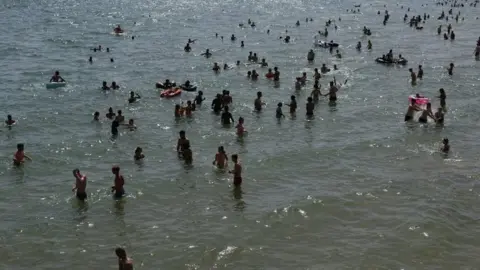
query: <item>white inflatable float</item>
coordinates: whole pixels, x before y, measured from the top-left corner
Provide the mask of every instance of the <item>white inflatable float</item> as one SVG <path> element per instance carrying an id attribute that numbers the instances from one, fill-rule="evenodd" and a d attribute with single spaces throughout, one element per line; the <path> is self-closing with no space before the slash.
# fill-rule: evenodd
<path id="1" fill-rule="evenodd" d="M 65 87 L 67 83 L 65 82 L 48 82 L 50 83 L 46 83 L 46 88 L 49 89 L 53 89 L 63 87 Z"/>

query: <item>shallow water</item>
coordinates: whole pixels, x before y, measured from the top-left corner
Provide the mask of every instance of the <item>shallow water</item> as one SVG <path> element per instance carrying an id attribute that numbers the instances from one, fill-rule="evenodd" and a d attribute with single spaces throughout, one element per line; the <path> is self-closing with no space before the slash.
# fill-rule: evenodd
<path id="1" fill-rule="evenodd" d="M 472 269 L 479 265 L 478 182 L 477 158 L 478 108 L 479 63 L 472 55 L 476 39 L 478 9 L 459 8 L 466 21 L 452 22 L 456 41 L 444 41 L 436 32 L 441 7 L 403 1 L 404 8 L 381 0 L 362 5 L 360 14 L 345 13 L 355 3 L 347 1 L 202 1 L 65 1 L 3 1 L 0 7 L 0 21 L 6 26 L 0 43 L 2 111 L 18 120 L 18 126 L 1 132 L 0 201 L 1 226 L 0 269 L 75 269 L 116 269 L 113 249 L 119 245 L 125 246 L 135 262 L 135 269 Z M 333 107 L 321 100 L 316 108 L 315 119 L 307 121 L 304 116 L 304 102 L 312 87 L 310 82 L 305 90 L 294 92 L 293 79 L 304 71 L 310 72 L 323 63 L 337 64 L 340 70 L 321 78 L 322 90 L 335 75 L 340 82 L 348 78 L 348 86 L 341 89 L 337 106 Z M 173 104 L 195 97 L 192 92 L 173 100 L 162 100 L 152 85 L 165 78 L 195 81 L 208 99 L 191 119 L 173 120 Z M 403 123 L 408 95 L 418 93 L 434 98 L 441 86 L 446 89 L 448 110 L 444 127 Z M 214 75 L 211 71 L 212 62 L 245 62 L 249 51 L 253 51 L 281 70 L 281 84 L 276 88 L 262 77 L 266 69 L 256 68 L 262 76 L 258 82 L 249 82 L 244 75 L 252 67 L 242 66 Z M 233 118 L 244 117 L 249 136 L 237 140 L 233 129 L 222 128 L 218 118 L 207 108 L 213 95 L 226 88 L 233 94 Z M 211 164 L 218 145 L 224 145 L 228 154 L 239 153 L 244 170 L 242 191 L 232 191 L 231 176 L 213 169 Z M 337 32 L 331 26 L 329 38 L 341 44 L 342 59 L 336 59 L 327 51 L 317 48 L 315 64 L 306 64 L 306 54 L 312 46 L 312 36 L 323 27 L 325 20 L 339 18 Z M 91 123 L 92 113 L 97 110 L 104 116 L 109 106 L 123 110 L 126 118 L 134 118 L 139 128 L 136 132 L 123 131 L 115 142 L 110 141 L 110 122 L 104 119 L 101 124 Z M 175 157 L 176 134 L 185 129 L 194 151 L 194 167 L 187 168 Z M 81 206 L 71 194 L 72 168 L 80 168 L 89 178 L 87 204 Z M 126 179 L 127 198 L 119 202 L 113 201 L 108 191 L 113 179 L 110 167 L 119 164 Z M 288 102 L 291 94 L 297 94 L 299 110 L 295 119 L 275 120 L 275 110 L 277 102 Z M 391 49 L 409 59 L 409 65 L 388 67 L 374 63 L 374 59 Z M 402 24 L 407 5 L 412 8 L 408 15 L 429 13 L 432 17 L 420 32 Z M 11 167 L 11 159 L 18 142 L 26 143 L 26 152 L 35 160 L 21 168 Z M 70 83 L 65 88 L 46 90 L 44 83 L 55 69 Z M 373 51 L 356 52 L 355 45 L 359 39 L 366 48 L 367 38 L 361 35 L 364 24 L 372 30 Z M 426 77 L 414 87 L 410 86 L 408 68 L 415 68 L 423 64 Z M 256 91 L 263 91 L 266 108 L 260 115 L 252 113 Z M 102 80 L 119 82 L 121 91 L 105 93 L 99 90 Z M 442 137 L 450 138 L 452 150 L 448 157 L 437 152 Z M 140 145 L 148 158 L 140 165 L 132 161 L 133 150 Z M 128 91 L 137 91 L 143 98 L 138 104 L 127 105 Z M 128 31 L 122 38 L 111 35 L 111 30 L 118 22 Z M 182 49 L 187 38 L 198 39 L 191 53 L 184 53 Z M 284 44 L 278 38 L 287 28 L 292 39 L 291 44 Z M 257 29 L 236 27 L 249 18 L 257 24 Z M 385 27 L 382 23 L 384 3 L 392 16 Z M 211 60 L 198 56 L 207 48 L 214 52 Z M 454 75 L 449 78 L 445 68 L 451 62 L 455 63 Z M 100 44 L 112 52 L 93 52 L 89 49 Z M 234 44 L 227 38 L 233 33 L 239 38 Z M 305 17 L 314 17 L 314 22 L 304 23 Z M 239 48 L 240 40 L 245 40 L 245 48 Z M 88 56 L 93 56 L 93 64 L 87 63 Z M 215 32 L 226 39 L 215 38 Z"/>

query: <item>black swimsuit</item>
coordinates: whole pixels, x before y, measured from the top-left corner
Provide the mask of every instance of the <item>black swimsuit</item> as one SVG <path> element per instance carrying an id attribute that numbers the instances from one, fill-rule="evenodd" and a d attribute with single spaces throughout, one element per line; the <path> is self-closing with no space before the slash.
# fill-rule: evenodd
<path id="1" fill-rule="evenodd" d="M 76 196 L 78 199 L 82 201 L 86 199 L 87 198 L 87 194 L 84 192 L 78 192 L 77 190 Z"/>

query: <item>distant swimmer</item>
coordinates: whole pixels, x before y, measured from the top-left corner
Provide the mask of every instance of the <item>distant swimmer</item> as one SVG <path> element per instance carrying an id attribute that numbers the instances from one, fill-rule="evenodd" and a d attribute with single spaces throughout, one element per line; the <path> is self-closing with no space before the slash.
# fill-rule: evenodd
<path id="1" fill-rule="evenodd" d="M 455 40 L 455 35 L 454 31 L 451 31 L 450 36 L 450 40 Z"/>
<path id="2" fill-rule="evenodd" d="M 206 57 L 207 58 L 211 57 L 212 55 L 209 50 L 210 49 L 206 49 L 205 53 L 202 53 L 201 55 Z"/>
<path id="3" fill-rule="evenodd" d="M 124 187 L 125 181 L 123 177 L 120 173 L 120 167 L 118 166 L 113 166 L 112 168 L 112 172 L 115 176 L 114 181 L 114 186 L 112 186 L 111 190 L 114 194 L 114 198 L 119 199 L 123 197 L 125 193 Z"/>
<path id="4" fill-rule="evenodd" d="M 362 46 L 361 42 L 359 40 L 356 46 L 356 49 L 359 50 L 361 50 Z"/>
<path id="5" fill-rule="evenodd" d="M 126 251 L 122 248 L 116 248 L 115 252 L 118 258 L 118 260 L 119 270 L 133 270 L 133 263 L 132 259 L 127 257 Z"/>
<path id="6" fill-rule="evenodd" d="M 126 127 L 131 131 L 133 131 L 137 129 L 137 128 L 134 122 L 134 119 L 130 119 L 128 123 L 129 124 L 121 124 Z"/>
<path id="7" fill-rule="evenodd" d="M 291 97 L 290 104 L 286 104 L 288 107 L 289 105 L 289 110 L 290 114 L 294 114 L 296 113 L 297 105 L 296 97 L 293 94 Z"/>
<path id="8" fill-rule="evenodd" d="M 233 164 L 234 162 L 234 166 L 233 170 L 229 171 L 229 173 L 233 174 L 233 185 L 236 187 L 240 186 L 242 183 L 242 167 L 239 162 L 238 160 L 238 156 L 237 154 L 233 154 L 231 157 Z"/>
<path id="9" fill-rule="evenodd" d="M 450 149 L 449 140 L 448 138 L 444 138 L 442 141 L 442 145 L 443 144 L 440 149 L 443 153 L 448 153 Z"/>
<path id="10" fill-rule="evenodd" d="M 137 100 L 141 98 L 138 94 L 139 93 L 135 93 L 134 91 L 131 91 L 130 94 L 130 99 L 129 97 L 128 101 L 130 104 L 136 102 Z"/>
<path id="11" fill-rule="evenodd" d="M 113 90 L 118 90 L 120 87 L 114 80 L 111 84 L 110 88 Z"/>
<path id="12" fill-rule="evenodd" d="M 79 170 L 80 169 L 74 169 L 73 172 L 73 174 L 76 180 L 75 179 L 75 184 L 73 188 L 72 187 L 72 192 L 76 191 L 76 196 L 80 201 L 84 201 L 87 197 L 86 188 L 87 182 L 87 178 L 86 176 L 81 174 Z"/>
<path id="13" fill-rule="evenodd" d="M 447 69 L 449 75 L 453 75 L 453 71 L 454 65 L 453 63 L 450 63 L 449 67 Z"/>
<path id="14" fill-rule="evenodd" d="M 116 25 L 118 26 L 114 28 L 114 32 L 117 34 L 122 33 L 125 31 L 119 26 L 121 25 Z"/>
<path id="15" fill-rule="evenodd" d="M 141 160 L 145 158 L 145 155 L 143 153 L 143 149 L 141 147 L 137 147 L 135 150 L 134 156 L 134 160 L 137 161 Z"/>
<path id="16" fill-rule="evenodd" d="M 257 92 L 257 97 L 254 101 L 254 105 L 255 111 L 260 112 L 262 110 L 262 106 L 266 105 L 265 104 L 262 100 L 262 92 L 258 91 L 260 92 Z"/>
<path id="17" fill-rule="evenodd" d="M 99 122 L 100 120 L 100 114 L 97 110 L 94 114 L 93 121 L 95 122 Z"/>
<path id="18" fill-rule="evenodd" d="M 230 39 L 232 40 L 230 41 L 236 41 L 237 38 L 236 38 L 234 34 L 232 34 Z"/>
<path id="19" fill-rule="evenodd" d="M 315 104 L 313 103 L 313 99 L 310 97 L 307 98 L 306 109 L 306 115 L 308 118 L 312 118 L 314 115 Z"/>
<path id="20" fill-rule="evenodd" d="M 107 114 L 106 113 L 106 118 L 110 119 L 114 119 L 116 115 L 115 114 L 112 107 L 110 107 Z"/>
<path id="21" fill-rule="evenodd" d="M 438 108 L 434 115 L 435 119 L 436 119 L 436 123 L 442 125 L 444 122 L 444 113 L 442 108 Z"/>
<path id="22" fill-rule="evenodd" d="M 244 127 L 243 124 L 244 126 L 244 119 L 243 117 L 239 117 L 238 122 L 236 126 L 236 130 L 237 130 L 236 132 L 237 136 L 242 136 L 247 133 L 247 132 Z"/>
<path id="23" fill-rule="evenodd" d="M 424 110 L 422 110 L 422 113 L 418 120 L 421 124 L 422 123 L 426 124 L 428 121 L 428 117 L 432 118 L 433 120 L 437 120 L 436 119 L 432 111 L 431 107 L 431 103 L 427 103 L 427 108 Z"/>
<path id="24" fill-rule="evenodd" d="M 268 79 L 272 79 L 274 77 L 274 73 L 273 73 L 271 68 L 269 69 L 268 70 L 268 71 L 265 75 L 266 78 Z"/>
<path id="25" fill-rule="evenodd" d="M 241 48 L 244 48 L 244 41 L 241 41 Z"/>
<path id="26" fill-rule="evenodd" d="M 224 111 L 221 115 L 221 119 L 222 125 L 227 126 L 228 126 L 233 123 L 234 123 L 234 120 L 232 115 L 229 111 L 229 107 L 228 106 L 224 106 Z"/>
<path id="27" fill-rule="evenodd" d="M 187 42 L 187 44 L 194 43 L 195 43 L 195 42 L 197 39 L 192 40 L 192 39 L 189 38 Z"/>
<path id="28" fill-rule="evenodd" d="M 329 96 L 329 100 L 332 104 L 333 103 L 337 101 L 337 95 L 338 89 L 334 83 L 334 81 L 331 81 L 330 84 L 330 88 L 328 93 L 323 96 Z"/>
<path id="29" fill-rule="evenodd" d="M 300 22 L 297 20 L 296 24 L 295 24 L 297 27 L 300 26 Z"/>
<path id="30" fill-rule="evenodd" d="M 117 112 L 117 116 L 115 117 L 115 121 L 116 120 L 121 123 L 122 122 L 124 122 L 125 118 L 122 113 L 122 110 L 118 110 Z"/>
<path id="31" fill-rule="evenodd" d="M 340 50 L 336 50 L 336 55 L 334 55 L 338 58 L 342 58 L 342 56 L 340 52 L 338 51 Z"/>
<path id="32" fill-rule="evenodd" d="M 15 122 L 17 121 L 13 120 L 12 115 L 7 115 L 7 119 L 5 121 L 5 125 L 10 128 L 14 125 L 17 123 Z"/>
<path id="33" fill-rule="evenodd" d="M 113 138 L 117 137 L 119 133 L 118 130 L 118 128 L 120 125 L 119 121 L 116 118 L 112 121 L 111 126 L 111 133 Z"/>
<path id="34" fill-rule="evenodd" d="M 411 104 L 409 106 L 405 115 L 404 121 L 407 122 L 413 120 L 413 119 L 415 112 L 420 111 L 422 111 L 422 109 L 417 106 L 416 103 L 416 99 L 412 98 L 411 100 Z"/>
<path id="35" fill-rule="evenodd" d="M 274 67 L 274 73 L 273 80 L 278 82 L 280 78 L 280 72 L 278 71 L 278 67 Z"/>
<path id="36" fill-rule="evenodd" d="M 221 69 L 217 62 L 215 62 L 213 68 L 211 69 L 215 72 L 219 72 Z"/>
<path id="37" fill-rule="evenodd" d="M 54 75 L 51 77 L 50 82 L 65 82 L 65 80 L 60 76 L 60 72 L 59 71 L 55 71 Z"/>
<path id="38" fill-rule="evenodd" d="M 218 152 L 216 153 L 215 158 L 212 164 L 216 166 L 216 167 L 220 169 L 224 169 L 227 165 L 228 167 L 228 157 L 225 151 L 223 146 L 219 146 L 218 148 Z"/>
<path id="39" fill-rule="evenodd" d="M 185 53 L 186 52 L 190 52 L 192 48 L 191 49 L 190 43 L 187 43 L 184 48 Z"/>
<path id="40" fill-rule="evenodd" d="M 440 88 L 439 91 L 440 95 L 438 97 L 440 100 L 440 105 L 444 112 L 445 110 L 446 112 L 446 94 L 444 89 L 442 88 Z"/>
<path id="41" fill-rule="evenodd" d="M 221 94 L 217 94 L 215 98 L 212 101 L 211 107 L 212 109 L 215 114 L 219 114 L 223 106 L 223 100 Z"/>
<path id="42" fill-rule="evenodd" d="M 276 118 L 279 119 L 283 117 L 284 119 L 285 117 L 285 116 L 282 111 L 282 105 L 283 105 L 280 101 L 277 105 L 276 114 Z"/>
<path id="43" fill-rule="evenodd" d="M 179 137 L 177 141 L 177 145 L 176 149 L 179 156 L 183 155 L 182 154 L 186 143 L 190 141 L 186 138 L 186 132 L 183 130 L 182 129 L 179 133 Z"/>
<path id="44" fill-rule="evenodd" d="M 261 63 L 260 62 L 261 67 L 268 67 L 268 63 L 266 62 L 265 58 L 262 58 Z"/>
<path id="45" fill-rule="evenodd" d="M 315 57 L 315 54 L 313 50 L 312 49 L 308 52 L 307 56 L 307 60 L 310 62 L 314 61 Z"/>
<path id="46" fill-rule="evenodd" d="M 14 156 L 13 160 L 13 164 L 17 166 L 22 165 L 26 159 L 30 161 L 32 160 L 29 156 L 25 155 L 24 150 L 24 144 L 20 143 L 21 144 L 17 144 L 17 150 Z"/>
<path id="47" fill-rule="evenodd" d="M 326 64 L 322 64 L 322 66 L 320 70 L 323 74 L 324 73 L 330 72 L 330 69 L 326 67 Z"/>
<path id="48" fill-rule="evenodd" d="M 417 76 L 411 67 L 409 70 L 411 78 L 411 84 L 413 85 L 417 84 L 416 83 Z"/>
<path id="49" fill-rule="evenodd" d="M 107 91 L 105 90 L 110 90 L 110 87 L 108 86 L 106 81 L 103 81 L 102 84 L 102 90 Z"/>
<path id="50" fill-rule="evenodd" d="M 93 62 L 92 56 L 90 56 L 88 61 L 91 63 Z"/>
<path id="51" fill-rule="evenodd" d="M 205 99 L 203 96 L 203 91 L 199 91 L 197 96 L 195 97 L 194 102 L 197 105 L 201 105 L 202 103 Z"/>
<path id="52" fill-rule="evenodd" d="M 310 97 L 312 97 L 312 98 L 314 102 L 318 102 L 319 101 L 319 97 L 324 95 L 320 92 L 321 86 L 318 82 L 315 82 L 313 91 L 311 92 Z"/>
<path id="53" fill-rule="evenodd" d="M 423 75 L 424 73 L 422 67 L 422 65 L 419 65 L 418 69 L 419 69 L 417 74 L 417 78 L 421 80 L 422 78 L 423 80 Z"/>

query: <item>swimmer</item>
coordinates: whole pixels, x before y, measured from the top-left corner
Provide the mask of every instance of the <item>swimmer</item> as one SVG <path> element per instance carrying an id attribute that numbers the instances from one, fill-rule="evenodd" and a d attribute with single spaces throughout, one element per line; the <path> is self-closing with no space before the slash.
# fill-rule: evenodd
<path id="1" fill-rule="evenodd" d="M 90 56 L 88 61 L 91 63 L 93 62 L 92 56 Z"/>
<path id="2" fill-rule="evenodd" d="M 278 71 L 278 67 L 274 67 L 274 75 L 273 77 L 274 81 L 279 81 L 280 77 L 280 72 Z"/>
<path id="3" fill-rule="evenodd" d="M 115 176 L 114 181 L 114 186 L 111 187 L 111 191 L 114 192 L 114 196 L 116 199 L 120 199 L 125 194 L 124 187 L 125 181 L 123 177 L 120 173 L 120 167 L 116 166 L 113 166 L 112 168 L 112 172 Z"/>
<path id="4" fill-rule="evenodd" d="M 11 127 L 17 123 L 15 122 L 17 121 L 13 120 L 12 115 L 7 115 L 7 120 L 5 120 L 5 122 L 6 126 L 10 128 Z"/>
<path id="5" fill-rule="evenodd" d="M 330 88 L 328 93 L 323 96 L 329 96 L 329 100 L 331 103 L 336 102 L 337 98 L 337 95 L 338 89 L 335 84 L 334 86 L 334 81 L 331 81 L 330 84 Z"/>
<path id="6" fill-rule="evenodd" d="M 422 123 L 426 124 L 428 121 L 428 117 L 429 117 L 436 121 L 436 119 L 434 115 L 433 114 L 431 107 L 431 103 L 427 103 L 427 109 L 423 110 L 421 115 L 418 120 L 421 124 Z"/>
<path id="7" fill-rule="evenodd" d="M 311 93 L 310 98 L 311 96 L 314 102 L 318 102 L 319 101 L 319 97 L 324 95 L 320 92 L 321 85 L 316 82 L 314 86 L 314 88 L 312 92 Z"/>
<path id="8" fill-rule="evenodd" d="M 202 103 L 205 99 L 203 96 L 203 91 L 199 91 L 197 96 L 196 96 L 194 100 L 194 104 L 201 105 Z"/>
<path id="9" fill-rule="evenodd" d="M 422 65 L 419 65 L 418 69 L 419 68 L 417 75 L 417 78 L 420 79 L 424 78 L 423 77 L 424 71 L 423 73 Z"/>
<path id="10" fill-rule="evenodd" d="M 241 65 L 240 64 L 240 61 L 237 60 L 236 65 L 237 66 Z"/>
<path id="11" fill-rule="evenodd" d="M 244 48 L 244 41 L 241 41 L 241 46 L 240 44 L 241 48 Z"/>
<path id="12" fill-rule="evenodd" d="M 231 36 L 231 41 L 235 41 L 236 39 L 235 35 L 233 33 Z"/>
<path id="13" fill-rule="evenodd" d="M 268 63 L 266 62 L 265 58 L 262 58 L 260 65 L 261 63 L 261 67 L 268 67 Z"/>
<path id="14" fill-rule="evenodd" d="M 336 57 L 338 58 L 342 58 L 342 56 L 339 51 L 340 50 L 336 50 Z"/>
<path id="15" fill-rule="evenodd" d="M 411 100 L 411 104 L 409 106 L 405 115 L 404 121 L 406 122 L 409 121 L 413 120 L 414 113 L 417 111 L 422 111 L 422 109 L 417 106 L 416 103 L 416 99 L 412 98 Z"/>
<path id="16" fill-rule="evenodd" d="M 73 188 L 72 187 L 72 192 L 76 191 L 76 196 L 80 201 L 84 201 L 87 197 L 86 188 L 87 182 L 87 178 L 86 176 L 81 174 L 79 170 L 80 169 L 74 169 L 73 172 L 73 174 L 76 180 L 75 179 L 75 184 Z"/>
<path id="17" fill-rule="evenodd" d="M 111 133 L 113 137 L 119 136 L 118 135 L 118 128 L 120 125 L 119 121 L 115 118 L 116 119 L 112 121 L 111 128 Z"/>
<path id="18" fill-rule="evenodd" d="M 257 97 L 254 101 L 254 105 L 255 111 L 260 112 L 262 110 L 262 106 L 266 105 L 264 104 L 266 103 L 262 102 L 262 92 L 258 91 L 260 92 L 257 92 Z"/>
<path id="19" fill-rule="evenodd" d="M 187 117 L 191 117 L 192 115 L 192 113 L 194 109 L 191 101 L 189 101 L 191 100 L 187 101 L 187 106 L 184 107 L 185 114 Z"/>
<path id="20" fill-rule="evenodd" d="M 251 79 L 253 80 L 257 80 L 259 76 L 259 74 L 255 71 L 257 70 L 252 70 L 251 75 Z"/>
<path id="21" fill-rule="evenodd" d="M 295 90 L 301 90 L 302 85 L 301 78 L 297 77 L 296 79 L 295 86 Z"/>
<path id="22" fill-rule="evenodd" d="M 184 48 L 185 53 L 186 52 L 190 52 L 191 51 L 191 47 L 189 43 L 187 43 Z"/>
<path id="23" fill-rule="evenodd" d="M 454 31 L 451 31 L 450 36 L 450 40 L 455 40 L 455 36 Z"/>
<path id="24" fill-rule="evenodd" d="M 250 51 L 248 57 L 248 61 L 253 61 L 253 53 L 254 52 Z"/>
<path id="25" fill-rule="evenodd" d="M 108 86 L 106 81 L 103 81 L 102 84 L 102 90 L 107 91 L 105 90 L 110 90 L 110 87 Z"/>
<path id="26" fill-rule="evenodd" d="M 225 106 L 231 104 L 233 101 L 232 97 L 230 95 L 230 91 L 224 90 L 223 89 L 222 100 L 223 106 Z"/>
<path id="27" fill-rule="evenodd" d="M 137 161 L 144 159 L 143 149 L 141 147 L 137 147 L 135 150 L 134 156 L 134 160 Z"/>
<path id="28" fill-rule="evenodd" d="M 118 26 L 114 28 L 114 32 L 118 34 L 119 33 L 123 33 L 123 31 L 121 27 L 119 26 L 121 25 L 116 25 Z"/>
<path id="29" fill-rule="evenodd" d="M 290 111 L 289 109 L 290 113 L 291 114 L 295 114 L 297 107 L 296 97 L 293 95 L 292 94 L 290 104 L 286 104 L 288 107 L 289 105 Z"/>
<path id="30" fill-rule="evenodd" d="M 238 156 L 237 154 L 233 154 L 231 157 L 233 164 L 234 162 L 234 166 L 233 170 L 230 170 L 229 173 L 233 174 L 233 185 L 237 187 L 241 185 L 242 181 L 242 177 L 241 175 L 242 171 L 242 167 L 239 162 L 238 160 Z"/>
<path id="31" fill-rule="evenodd" d="M 443 88 L 440 88 L 439 90 L 440 96 L 438 97 L 440 100 L 440 105 L 443 110 L 446 111 L 446 94 Z"/>
<path id="32" fill-rule="evenodd" d="M 372 42 L 369 40 L 368 39 L 367 49 L 370 50 L 372 49 Z"/>
<path id="33" fill-rule="evenodd" d="M 442 108 L 438 108 L 436 113 L 434 115 L 437 124 L 443 124 L 444 122 L 444 115 L 443 110 Z"/>
<path id="34" fill-rule="evenodd" d="M 117 113 L 117 115 L 115 119 L 119 122 L 119 123 L 124 122 L 125 118 L 122 114 L 122 110 L 118 110 Z"/>
<path id="35" fill-rule="evenodd" d="M 206 49 L 205 53 L 202 53 L 201 55 L 206 57 L 207 58 L 211 57 L 212 55 L 209 50 L 210 49 Z"/>
<path id="36" fill-rule="evenodd" d="M 227 167 L 228 165 L 228 157 L 225 151 L 223 146 L 219 146 L 218 149 L 218 153 L 216 153 L 215 158 L 212 164 L 217 166 L 218 169 L 224 169 L 226 165 Z"/>
<path id="37" fill-rule="evenodd" d="M 118 86 L 117 84 L 114 80 L 111 84 L 110 88 L 113 90 L 116 90 L 120 88 L 119 84 Z"/>
<path id="38" fill-rule="evenodd" d="M 215 72 L 219 72 L 220 71 L 220 67 L 217 62 L 215 62 L 213 68 L 211 69 Z"/>
<path id="39" fill-rule="evenodd" d="M 330 71 L 331 70 L 327 68 L 326 65 L 327 64 L 322 64 L 321 70 L 319 70 L 323 73 L 326 73 Z"/>
<path id="40" fill-rule="evenodd" d="M 17 144 L 17 150 L 14 156 L 13 160 L 13 164 L 17 166 L 22 165 L 26 159 L 30 161 L 32 160 L 29 156 L 25 155 L 24 150 L 24 144 L 20 143 L 21 144 Z"/>
<path id="41" fill-rule="evenodd" d="M 116 248 L 115 252 L 118 258 L 119 270 L 133 270 L 133 263 L 132 259 L 127 257 L 126 251 L 122 248 Z"/>
<path id="42" fill-rule="evenodd" d="M 309 117 L 313 117 L 314 113 L 315 104 L 313 103 L 313 99 L 310 97 L 307 98 L 306 111 L 306 116 Z"/>
<path id="43" fill-rule="evenodd" d="M 179 133 L 179 138 L 177 142 L 177 152 L 180 156 L 181 155 L 183 151 L 186 144 L 187 143 L 189 143 L 189 141 L 186 137 L 186 134 L 184 130 L 181 130 Z"/>
<path id="44" fill-rule="evenodd" d="M 137 94 L 133 91 L 131 91 L 130 94 L 130 98 L 128 100 L 129 103 L 133 103 L 137 101 L 137 100 L 141 98 L 138 94 L 137 92 Z"/>
<path id="45" fill-rule="evenodd" d="M 258 57 L 256 53 L 254 53 L 252 59 L 252 61 L 256 63 L 257 61 L 258 63 Z"/>
<path id="46" fill-rule="evenodd" d="M 284 119 L 285 117 L 285 116 L 282 111 L 282 104 L 280 101 L 277 105 L 276 114 L 276 118 L 279 119 L 283 117 Z"/>
<path id="47" fill-rule="evenodd" d="M 315 55 L 314 51 L 312 49 L 308 52 L 307 56 L 307 60 L 310 62 L 314 61 Z"/>
<path id="48" fill-rule="evenodd" d="M 269 79 L 273 78 L 274 76 L 274 72 L 273 74 L 272 69 L 268 69 L 268 71 L 265 75 L 266 78 Z"/>
<path id="49" fill-rule="evenodd" d="M 184 111 L 180 104 L 176 104 L 174 108 L 174 116 L 177 118 L 183 116 Z"/>
<path id="50" fill-rule="evenodd" d="M 191 165 L 193 161 L 193 156 L 192 152 L 190 148 L 190 144 L 189 141 L 187 141 L 184 146 L 183 153 L 182 151 L 183 158 L 185 162 L 186 165 Z"/>
<path id="51" fill-rule="evenodd" d="M 230 67 L 225 63 L 223 68 L 224 70 L 228 70 Z"/>
<path id="52" fill-rule="evenodd" d="M 94 114 L 94 116 L 93 121 L 98 122 L 100 119 L 99 120 L 100 114 L 97 110 Z"/>
<path id="53" fill-rule="evenodd" d="M 59 71 L 55 71 L 54 75 L 51 77 L 50 82 L 65 82 L 65 81 L 60 75 Z"/>
<path id="54" fill-rule="evenodd" d="M 130 131 L 133 131 L 137 129 L 136 125 L 134 123 L 134 119 L 130 119 L 128 123 L 129 124 L 122 124 L 122 125 L 127 127 Z"/>
<path id="55" fill-rule="evenodd" d="M 300 26 L 300 23 L 297 19 L 296 25 L 297 27 Z"/>
<path id="56" fill-rule="evenodd" d="M 224 126 L 227 126 L 234 122 L 233 116 L 232 115 L 229 111 L 229 107 L 228 106 L 224 106 L 224 111 L 221 116 L 221 121 Z"/>
<path id="57" fill-rule="evenodd" d="M 108 113 L 106 114 L 106 118 L 110 119 L 114 119 L 116 116 L 114 112 L 113 113 L 113 109 L 111 106 L 108 110 Z"/>
<path id="58" fill-rule="evenodd" d="M 313 76 L 315 81 L 319 80 L 321 78 L 321 74 L 318 72 L 318 68 L 315 68 L 314 71 L 314 76 Z"/>
<path id="59" fill-rule="evenodd" d="M 414 73 L 412 68 L 409 69 L 409 70 L 411 78 L 411 84 L 414 85 L 416 84 L 416 81 L 417 75 Z"/>
<path id="60" fill-rule="evenodd" d="M 217 94 L 215 98 L 212 101 L 211 107 L 213 110 L 213 112 L 217 114 L 220 113 L 221 110 L 223 106 L 222 97 L 220 94 Z"/>
<path id="61" fill-rule="evenodd" d="M 361 42 L 359 40 L 356 46 L 356 49 L 359 50 L 361 50 L 362 46 Z"/>
<path id="62" fill-rule="evenodd" d="M 335 63 L 333 66 L 333 70 L 338 70 L 337 65 Z"/>
<path id="63" fill-rule="evenodd" d="M 440 151 L 442 151 L 444 153 L 448 153 L 450 149 L 449 141 L 448 138 L 444 138 L 442 141 L 442 145 L 443 144 L 440 149 Z"/>
<path id="64" fill-rule="evenodd" d="M 453 63 L 450 63 L 449 68 L 447 68 L 448 73 L 451 77 L 453 75 L 453 71 L 454 65 Z"/>

